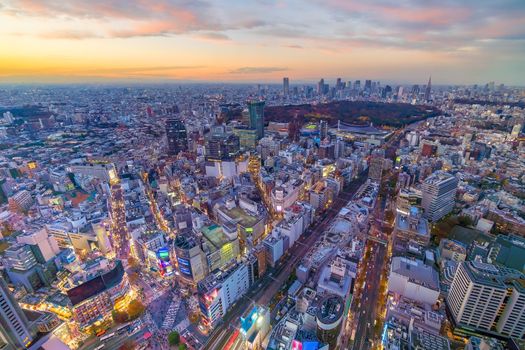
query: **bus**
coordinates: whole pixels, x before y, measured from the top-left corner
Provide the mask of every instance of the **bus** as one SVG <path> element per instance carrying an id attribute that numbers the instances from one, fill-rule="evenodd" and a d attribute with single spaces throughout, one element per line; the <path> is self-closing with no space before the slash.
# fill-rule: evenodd
<path id="1" fill-rule="evenodd" d="M 124 324 L 118 327 L 116 330 L 117 333 L 127 329 L 129 327 L 129 323 L 125 324 Z"/>
<path id="2" fill-rule="evenodd" d="M 100 338 L 100 341 L 105 341 L 113 337 L 114 335 L 115 337 L 115 332 L 112 332 L 112 333 L 105 335 Z"/>

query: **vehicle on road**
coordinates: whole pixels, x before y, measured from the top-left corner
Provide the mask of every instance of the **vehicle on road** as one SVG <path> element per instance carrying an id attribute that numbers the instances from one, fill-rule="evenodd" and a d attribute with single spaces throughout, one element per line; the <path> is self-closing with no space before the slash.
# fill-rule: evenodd
<path id="1" fill-rule="evenodd" d="M 113 332 L 112 333 L 105 335 L 100 338 L 100 341 L 105 341 L 112 338 L 114 335 L 115 337 L 115 334 L 117 333 Z"/>

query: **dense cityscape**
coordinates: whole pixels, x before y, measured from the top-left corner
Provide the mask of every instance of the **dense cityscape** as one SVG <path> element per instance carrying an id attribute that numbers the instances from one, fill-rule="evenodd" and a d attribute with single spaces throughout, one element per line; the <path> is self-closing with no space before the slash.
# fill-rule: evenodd
<path id="1" fill-rule="evenodd" d="M 8 85 L 0 87 L 0 226 L 1 232 L 0 349 L 267 349 L 271 350 L 394 349 L 525 349 L 525 89 L 490 82 L 483 85 L 433 86 L 431 78 L 420 84 L 390 84 L 369 80 L 321 80 L 316 84 L 294 83 L 293 78 L 283 77 L 282 84 Z"/>
<path id="2" fill-rule="evenodd" d="M 525 350 L 525 0 L 227 0 L 0 0 L 0 350 Z"/>

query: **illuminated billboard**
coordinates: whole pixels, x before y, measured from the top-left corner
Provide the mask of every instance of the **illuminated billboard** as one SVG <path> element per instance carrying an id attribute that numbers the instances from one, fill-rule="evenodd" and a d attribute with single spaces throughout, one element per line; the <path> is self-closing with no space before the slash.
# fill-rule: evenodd
<path id="1" fill-rule="evenodd" d="M 157 254 L 158 264 L 159 270 L 162 276 L 169 276 L 173 274 L 173 268 L 170 260 L 168 248 L 164 247 L 157 250 Z"/>

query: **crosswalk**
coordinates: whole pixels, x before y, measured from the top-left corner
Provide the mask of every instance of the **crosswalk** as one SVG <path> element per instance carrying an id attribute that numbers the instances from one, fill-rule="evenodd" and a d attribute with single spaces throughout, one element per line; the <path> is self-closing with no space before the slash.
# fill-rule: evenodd
<path id="1" fill-rule="evenodd" d="M 190 324 L 189 320 L 186 316 L 186 318 L 174 327 L 174 330 L 180 333 L 187 329 Z"/>
<path id="2" fill-rule="evenodd" d="M 148 311 L 145 313 L 145 317 L 148 324 L 152 333 L 154 333 L 158 332 L 158 328 L 151 315 L 150 311 Z"/>
<path id="3" fill-rule="evenodd" d="M 161 328 L 167 330 L 171 330 L 176 319 L 176 317 L 181 305 L 181 300 L 178 298 L 176 298 L 171 302 L 162 325 Z"/>

